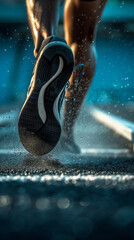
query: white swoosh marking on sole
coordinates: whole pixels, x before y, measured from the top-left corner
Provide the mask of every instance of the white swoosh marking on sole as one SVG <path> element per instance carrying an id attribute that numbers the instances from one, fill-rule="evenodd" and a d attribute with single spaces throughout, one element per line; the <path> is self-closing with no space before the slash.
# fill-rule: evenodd
<path id="1" fill-rule="evenodd" d="M 59 59 L 60 63 L 59 61 L 59 67 L 57 71 L 49 81 L 45 84 L 43 86 L 40 91 L 38 98 L 38 112 L 41 119 L 44 124 L 46 120 L 46 113 L 44 103 L 44 97 L 45 91 L 49 84 L 58 77 L 61 72 L 62 72 L 64 64 L 63 60 L 60 56 Z"/>
<path id="2" fill-rule="evenodd" d="M 60 123 L 60 116 L 59 112 L 58 107 L 59 100 L 62 94 L 63 88 L 60 93 L 57 97 L 54 103 L 53 108 L 54 115 L 58 122 Z"/>

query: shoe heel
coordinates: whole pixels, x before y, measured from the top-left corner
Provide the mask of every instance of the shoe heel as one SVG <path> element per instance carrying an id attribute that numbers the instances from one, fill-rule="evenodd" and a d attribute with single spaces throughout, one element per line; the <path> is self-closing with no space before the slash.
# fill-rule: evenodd
<path id="1" fill-rule="evenodd" d="M 52 59 L 56 57 L 57 56 L 58 56 L 62 57 L 66 64 L 69 65 L 71 64 L 72 66 L 72 70 L 73 72 L 74 58 L 73 53 L 70 47 L 66 44 L 65 43 L 56 41 L 56 42 L 49 43 L 44 50 L 44 51 L 43 55 L 49 60 L 47 61 L 52 61 Z"/>

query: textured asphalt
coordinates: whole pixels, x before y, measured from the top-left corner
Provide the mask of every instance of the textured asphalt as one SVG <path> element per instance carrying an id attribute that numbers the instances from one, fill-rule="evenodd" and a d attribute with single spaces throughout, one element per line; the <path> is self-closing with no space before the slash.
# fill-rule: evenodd
<path id="1" fill-rule="evenodd" d="M 82 155 L 74 155 L 67 153 L 63 153 L 61 149 L 57 147 L 54 152 L 40 158 L 34 157 L 24 150 L 19 140 L 17 129 L 17 122 L 18 112 L 14 119 L 14 111 L 7 115 L 3 115 L 3 122 L 1 124 L 0 137 L 0 239 L 50 239 L 54 240 L 97 239 L 134 239 L 134 232 L 133 228 L 134 222 L 134 156 L 131 150 L 131 145 L 125 140 L 107 129 L 92 119 L 85 109 L 82 112 L 75 129 L 75 137 L 77 142 L 82 148 L 92 150 Z M 7 117 L 9 121 L 4 121 Z"/>

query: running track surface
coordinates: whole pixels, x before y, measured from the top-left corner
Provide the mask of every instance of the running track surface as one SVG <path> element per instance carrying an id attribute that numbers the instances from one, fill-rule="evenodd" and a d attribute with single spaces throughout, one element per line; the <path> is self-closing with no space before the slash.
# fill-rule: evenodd
<path id="1" fill-rule="evenodd" d="M 75 136 L 77 142 L 83 150 L 83 154 L 78 156 L 64 153 L 59 153 L 58 148 L 52 153 L 40 158 L 33 157 L 24 150 L 19 140 L 17 129 L 17 122 L 18 112 L 14 119 L 14 111 L 10 115 L 11 121 L 2 125 L 0 131 L 1 131 L 0 148 L 0 239 L 50 239 L 59 240 L 63 239 L 67 240 L 82 239 L 134 239 L 134 233 L 133 229 L 134 219 L 134 161 L 133 154 L 129 152 L 127 141 L 114 134 L 106 128 L 99 124 L 90 117 L 85 109 L 84 109 L 76 125 Z M 9 115 L 3 115 L 3 119 L 9 118 Z"/>

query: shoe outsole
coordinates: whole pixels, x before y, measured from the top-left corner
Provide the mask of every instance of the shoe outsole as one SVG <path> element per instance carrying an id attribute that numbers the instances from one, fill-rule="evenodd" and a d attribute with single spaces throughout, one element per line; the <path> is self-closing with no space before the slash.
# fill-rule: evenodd
<path id="1" fill-rule="evenodd" d="M 27 98 L 22 108 L 19 118 L 18 126 L 19 134 L 22 143 L 25 149 L 29 152 L 34 155 L 42 155 L 46 154 L 52 150 L 56 145 L 60 137 L 61 131 L 61 125 L 54 112 L 54 105 L 56 101 L 60 95 L 72 73 L 74 64 L 74 59 L 72 51 L 68 45 L 59 41 L 55 41 L 57 42 L 52 42 L 46 45 L 46 46 L 41 52 L 36 63 L 34 71 L 35 75 L 34 74 L 34 79 L 33 88 Z M 38 100 L 40 91 L 45 84 L 50 80 L 57 70 L 59 65 L 59 58 L 61 58 L 64 64 L 62 72 L 49 84 L 45 90 L 44 97 L 44 106 L 46 118 L 44 122 L 42 120 L 39 114 L 38 104 Z"/>

